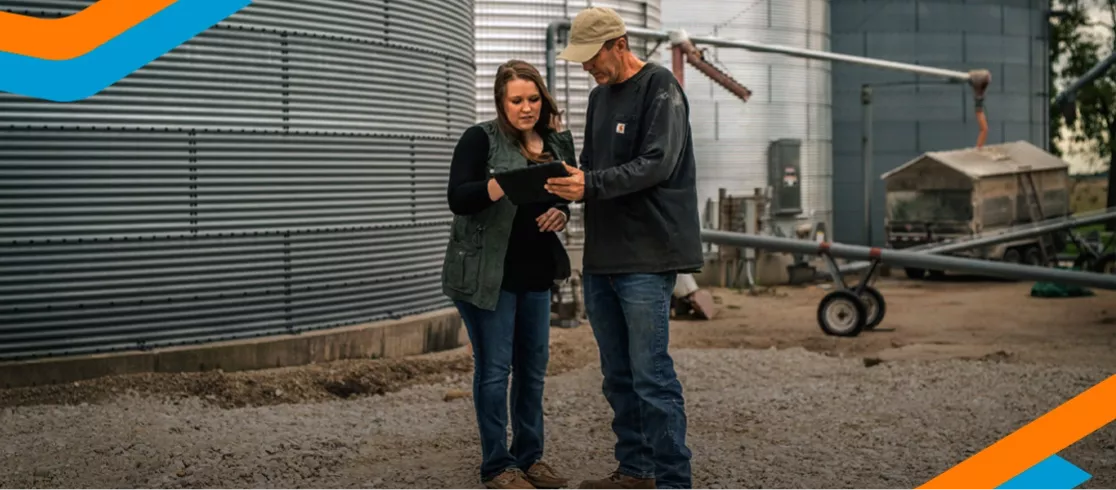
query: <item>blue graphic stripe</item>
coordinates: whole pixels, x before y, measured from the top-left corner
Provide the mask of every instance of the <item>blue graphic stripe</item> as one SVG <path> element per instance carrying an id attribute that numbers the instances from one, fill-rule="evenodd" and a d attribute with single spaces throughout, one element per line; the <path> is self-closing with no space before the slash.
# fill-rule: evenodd
<path id="1" fill-rule="evenodd" d="M 1073 489 L 1091 478 L 1091 475 L 1058 455 L 1053 455 L 996 488 L 1003 489 Z"/>
<path id="2" fill-rule="evenodd" d="M 0 91 L 59 102 L 69 102 L 87 98 L 110 86 L 250 4 L 252 0 L 179 0 L 167 8 L 87 54 L 73 59 L 56 61 L 45 60 L 0 51 Z"/>

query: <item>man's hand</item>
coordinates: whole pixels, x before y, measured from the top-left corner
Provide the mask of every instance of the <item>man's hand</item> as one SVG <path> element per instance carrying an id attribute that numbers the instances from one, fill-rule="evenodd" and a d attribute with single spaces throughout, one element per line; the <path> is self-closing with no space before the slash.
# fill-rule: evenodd
<path id="1" fill-rule="evenodd" d="M 585 187 L 585 179 L 584 172 L 563 162 L 563 164 L 570 176 L 568 177 L 557 177 L 548 179 L 545 189 L 549 192 L 562 198 L 571 201 L 579 201 L 584 197 Z"/>
<path id="2" fill-rule="evenodd" d="M 565 213 L 556 208 L 550 208 L 536 219 L 536 221 L 539 226 L 540 231 L 545 232 L 556 232 L 564 230 L 566 224 L 567 218 Z"/>

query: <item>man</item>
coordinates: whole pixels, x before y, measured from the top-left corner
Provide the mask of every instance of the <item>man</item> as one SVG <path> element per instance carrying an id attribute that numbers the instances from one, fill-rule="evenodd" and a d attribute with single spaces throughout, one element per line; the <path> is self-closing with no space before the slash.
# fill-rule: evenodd
<path id="1" fill-rule="evenodd" d="M 688 102 L 672 72 L 658 64 L 642 62 L 630 49 L 624 21 L 609 8 L 592 7 L 579 13 L 571 24 L 570 43 L 558 57 L 581 64 L 600 84 L 590 92 L 580 169 L 566 166 L 572 176 L 549 180 L 547 190 L 565 199 L 584 202 L 586 234 L 583 264 L 583 287 L 587 313 L 599 347 L 604 393 L 614 412 L 613 427 L 617 440 L 614 452 L 620 466 L 609 478 L 581 483 L 583 488 L 691 488 L 690 451 L 685 442 L 687 422 L 682 391 L 668 349 L 670 303 L 677 273 L 698 271 L 703 264 Z"/>

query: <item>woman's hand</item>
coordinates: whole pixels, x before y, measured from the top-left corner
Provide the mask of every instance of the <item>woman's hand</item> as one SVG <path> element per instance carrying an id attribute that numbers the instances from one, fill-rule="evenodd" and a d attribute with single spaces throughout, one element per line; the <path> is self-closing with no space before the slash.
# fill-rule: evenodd
<path id="1" fill-rule="evenodd" d="M 567 219 L 566 214 L 556 208 L 550 208 L 536 219 L 541 232 L 554 232 L 563 231 L 565 227 Z"/>
<path id="2" fill-rule="evenodd" d="M 503 190 L 498 183 L 494 177 L 488 181 L 487 188 L 488 194 L 491 201 L 496 201 L 500 199 L 505 195 Z"/>

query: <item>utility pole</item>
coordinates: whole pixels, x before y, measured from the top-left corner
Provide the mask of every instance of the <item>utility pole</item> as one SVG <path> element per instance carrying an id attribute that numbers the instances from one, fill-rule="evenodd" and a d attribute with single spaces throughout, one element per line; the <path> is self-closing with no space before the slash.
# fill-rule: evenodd
<path id="1" fill-rule="evenodd" d="M 864 204 L 864 246 L 872 246 L 872 225 L 873 165 L 873 144 L 872 140 L 873 128 L 872 111 L 871 107 L 872 101 L 872 88 L 867 84 L 863 84 L 861 92 L 862 114 L 862 144 Z"/>

